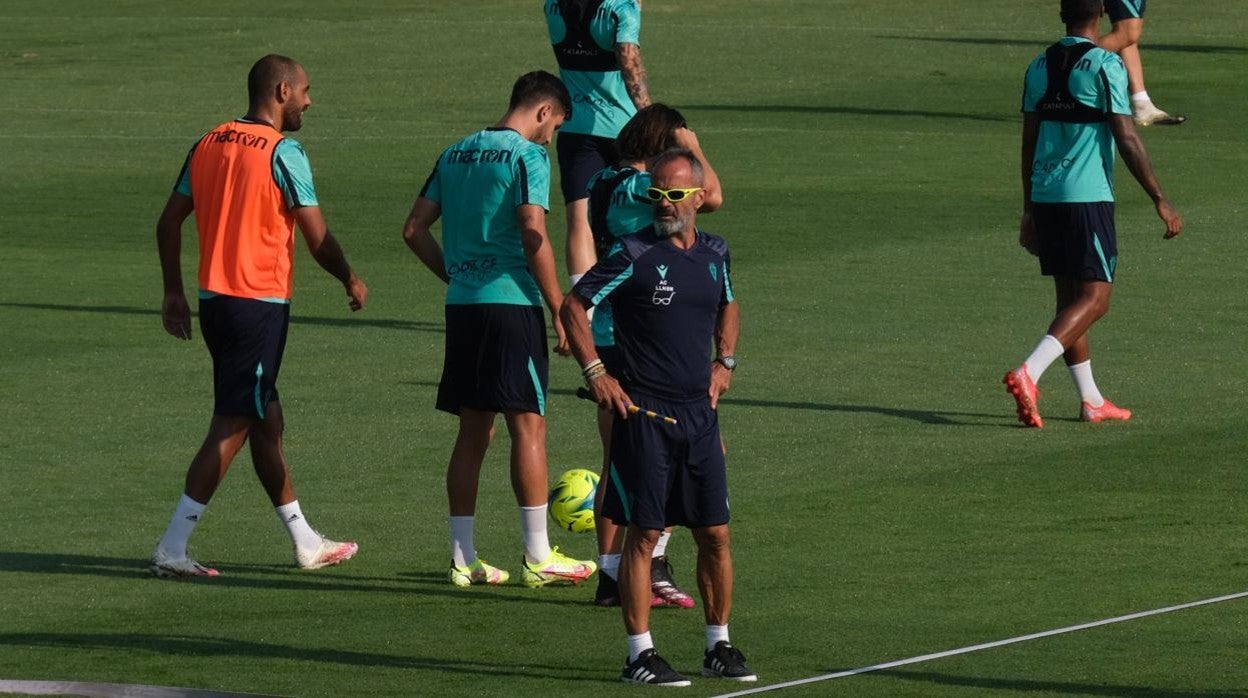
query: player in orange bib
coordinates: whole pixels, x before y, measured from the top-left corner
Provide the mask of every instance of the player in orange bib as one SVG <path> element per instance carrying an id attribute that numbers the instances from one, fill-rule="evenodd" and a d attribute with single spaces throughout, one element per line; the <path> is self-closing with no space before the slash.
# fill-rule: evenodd
<path id="1" fill-rule="evenodd" d="M 191 339 L 190 309 L 183 289 L 180 256 L 183 222 L 194 212 L 199 242 L 199 324 L 213 361 L 214 413 L 206 438 L 187 471 L 185 489 L 167 529 L 152 556 L 150 570 L 158 577 L 216 576 L 218 571 L 195 562 L 187 552 L 189 536 L 239 450 L 248 440 L 256 473 L 291 537 L 297 566 L 311 570 L 351 559 L 359 547 L 355 543 L 330 541 L 312 529 L 299 508 L 281 446 L 284 420 L 276 385 L 288 329 L 295 228 L 297 224 L 315 261 L 344 285 L 352 311 L 361 309 L 367 300 L 368 288 L 355 276 L 335 238 L 329 233 L 319 208 L 306 154 L 298 142 L 282 135 L 300 129 L 303 112 L 310 106 L 308 75 L 298 63 L 281 55 L 261 57 L 248 74 L 249 109 L 245 117 L 221 125 L 204 135 L 192 148 L 156 227 L 164 285 L 162 316 L 165 331 L 180 339 Z"/>

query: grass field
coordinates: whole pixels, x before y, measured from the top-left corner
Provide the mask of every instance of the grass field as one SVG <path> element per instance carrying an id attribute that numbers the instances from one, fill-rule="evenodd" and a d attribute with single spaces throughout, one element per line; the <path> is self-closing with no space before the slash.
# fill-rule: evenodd
<path id="1" fill-rule="evenodd" d="M 443 288 L 403 246 L 399 233 L 411 201 L 443 146 L 499 117 L 518 73 L 554 65 L 537 1 L 184 3 L 3 0 L 0 8 L 0 526 L 0 678 L 138 683 L 286 695 L 633 695 L 616 681 L 625 647 L 619 613 L 591 607 L 592 588 L 457 590 L 446 583 L 444 469 L 456 423 L 431 408 L 441 365 Z M 1247 160 L 1241 123 L 1248 26 L 1240 0 L 1150 3 L 1144 50 L 1149 89 L 1160 106 L 1189 114 L 1188 125 L 1143 133 L 1163 185 L 1186 219 L 1186 233 L 1167 243 L 1147 200 L 1119 164 L 1120 275 L 1113 311 L 1092 333 L 1097 376 L 1108 397 L 1137 411 L 1131 423 L 1093 426 L 1074 421 L 1079 402 L 1060 365 L 1043 377 L 1045 429 L 1019 429 L 999 380 L 1041 337 L 1052 311 L 1050 284 L 1017 244 L 1019 94 L 1025 64 L 1060 33 L 1055 1 L 885 3 L 862 0 L 647 1 L 641 38 L 654 96 L 684 110 L 724 180 L 726 207 L 702 224 L 730 240 L 743 316 L 740 371 L 721 409 L 732 483 L 737 584 L 732 633 L 765 683 L 785 681 L 1240 591 L 1248 586 L 1244 341 L 1248 304 L 1242 236 Z M 288 417 L 287 450 L 305 512 L 327 534 L 360 540 L 360 556 L 341 568 L 306 574 L 291 568 L 287 541 L 243 455 L 197 529 L 192 548 L 224 576 L 201 584 L 152 581 L 144 562 L 164 528 L 210 414 L 210 366 L 202 342 L 176 343 L 161 331 L 154 223 L 187 149 L 201 132 L 244 111 L 246 68 L 271 50 L 298 57 L 310 72 L 315 102 L 301 130 L 328 220 L 372 292 L 369 308 L 351 316 L 340 289 L 301 249 L 282 393 Z M 1248 602 L 1237 601 L 781 692 L 785 696 L 1073 696 L 1248 695 Z M 580 376 L 571 361 L 553 360 L 549 416 L 551 471 L 597 464 L 591 408 L 572 397 Z M 514 567 L 520 541 L 501 437 L 486 460 L 476 542 L 486 558 Z M 696 674 L 701 656 L 701 612 L 655 612 L 654 638 L 678 669 Z M 679 531 L 670 547 L 680 581 L 692 582 L 693 544 Z M 554 543 L 588 557 L 593 538 L 554 531 Z M 562 266 L 563 208 L 556 202 L 549 221 Z M 698 679 L 686 695 L 711 696 L 737 687 Z M 193 289 L 193 230 L 188 224 L 185 265 Z"/>

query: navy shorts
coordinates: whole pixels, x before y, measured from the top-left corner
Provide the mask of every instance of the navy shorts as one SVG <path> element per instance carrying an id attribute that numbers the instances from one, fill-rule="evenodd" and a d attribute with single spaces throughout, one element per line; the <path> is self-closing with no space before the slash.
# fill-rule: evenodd
<path id="1" fill-rule="evenodd" d="M 1129 19 L 1143 19 L 1145 11 L 1147 0 L 1105 0 L 1104 5 L 1112 24 Z"/>
<path id="2" fill-rule="evenodd" d="M 591 135 L 559 132 L 556 141 L 556 149 L 560 170 L 561 188 L 565 203 L 588 198 L 588 184 L 593 175 L 606 167 L 617 163 L 619 155 L 615 140 Z"/>
<path id="3" fill-rule="evenodd" d="M 214 414 L 225 416 L 241 416 L 263 419 L 269 403 L 278 399 L 277 381 L 286 342 L 289 323 L 289 304 L 220 295 L 199 300 L 199 325 L 213 362 Z"/>
<path id="4" fill-rule="evenodd" d="M 548 376 L 548 349 L 544 314 L 541 307 L 501 304 L 445 305 L 446 330 L 444 367 L 437 395 L 436 409 L 458 415 L 463 408 L 492 412 L 530 412 L 544 415 Z"/>
<path id="5" fill-rule="evenodd" d="M 1042 274 L 1088 281 L 1113 282 L 1117 263 L 1116 232 L 1114 222 L 1114 204 L 1110 202 L 1087 203 L 1034 203 L 1033 210 Z"/>
<path id="6" fill-rule="evenodd" d="M 727 524 L 729 520 L 728 490 L 724 456 L 721 443 L 717 412 L 710 407 L 709 398 L 688 402 L 671 403 L 633 391 L 628 391 L 638 406 L 677 419 L 677 425 L 633 413 L 627 420 L 616 418 L 613 423 L 609 480 L 603 507 L 603 514 L 620 525 L 634 524 L 643 529 L 658 530 L 674 525 L 695 528 Z"/>

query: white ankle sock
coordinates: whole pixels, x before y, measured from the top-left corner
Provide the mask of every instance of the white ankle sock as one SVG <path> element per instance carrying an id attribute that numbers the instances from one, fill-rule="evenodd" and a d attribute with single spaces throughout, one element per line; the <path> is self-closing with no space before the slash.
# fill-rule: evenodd
<path id="1" fill-rule="evenodd" d="M 525 556 L 527 561 L 534 564 L 544 562 L 550 557 L 551 551 L 548 538 L 546 521 L 547 509 L 546 505 L 528 507 L 520 506 L 520 515 L 524 541 Z"/>
<path id="2" fill-rule="evenodd" d="M 637 635 L 628 635 L 629 655 L 629 662 L 637 661 L 636 660 L 641 652 L 654 647 L 650 632 L 648 631 Z"/>
<path id="3" fill-rule="evenodd" d="M 671 534 L 669 530 L 664 530 L 654 548 L 652 557 L 656 558 L 664 555 Z"/>
<path id="4" fill-rule="evenodd" d="M 708 624 L 705 626 L 706 632 L 706 639 L 707 651 L 713 650 L 716 644 L 720 641 L 729 642 L 728 625 L 714 625 Z"/>
<path id="5" fill-rule="evenodd" d="M 599 573 L 608 575 L 612 580 L 618 580 L 618 574 L 621 558 L 621 554 L 605 554 L 599 556 Z"/>
<path id="6" fill-rule="evenodd" d="M 474 541 L 474 516 L 449 516 L 449 523 L 453 564 L 458 567 L 464 567 L 474 562 L 477 558 Z"/>
<path id="7" fill-rule="evenodd" d="M 176 507 L 166 531 L 157 548 L 167 555 L 175 558 L 186 557 L 188 541 L 206 506 L 183 494 Z"/>
<path id="8" fill-rule="evenodd" d="M 1046 369 L 1058 358 L 1064 353 L 1065 349 L 1055 337 L 1046 334 L 1040 341 L 1032 353 L 1023 364 L 1027 369 L 1028 374 L 1034 382 L 1038 382 Z"/>
<path id="9" fill-rule="evenodd" d="M 302 514 L 298 501 L 297 500 L 275 508 L 275 512 L 286 528 L 296 549 L 306 551 L 314 551 L 321 545 L 322 537 L 312 529 Z"/>
<path id="10" fill-rule="evenodd" d="M 1129 96 L 1132 102 L 1140 102 L 1151 103 L 1151 100 L 1146 90 L 1141 90 L 1141 91 L 1133 93 Z"/>
<path id="11" fill-rule="evenodd" d="M 1081 363 L 1068 366 L 1081 400 L 1093 407 L 1101 407 L 1104 403 L 1104 399 L 1094 380 L 1090 360 Z"/>

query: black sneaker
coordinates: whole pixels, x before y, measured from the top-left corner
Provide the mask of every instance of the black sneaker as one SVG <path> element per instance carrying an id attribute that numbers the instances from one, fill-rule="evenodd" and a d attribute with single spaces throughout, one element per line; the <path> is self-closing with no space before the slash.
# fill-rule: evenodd
<path id="1" fill-rule="evenodd" d="M 617 607 L 621 605 L 619 590 L 617 580 L 606 573 L 600 570 L 598 577 L 598 583 L 594 601 L 595 605 L 601 607 Z"/>
<path id="2" fill-rule="evenodd" d="M 662 605 L 684 608 L 693 608 L 696 604 L 694 598 L 677 586 L 671 574 L 671 564 L 664 555 L 651 559 L 651 592 L 654 599 L 662 601 Z"/>
<path id="3" fill-rule="evenodd" d="M 637 659 L 624 667 L 620 679 L 625 682 L 678 687 L 691 685 L 690 681 L 676 671 L 660 656 L 653 647 L 640 653 Z"/>
<path id="4" fill-rule="evenodd" d="M 757 675 L 745 665 L 745 656 L 727 641 L 718 641 L 713 650 L 706 652 L 701 675 L 708 677 L 717 677 L 746 682 L 757 681 Z"/>

